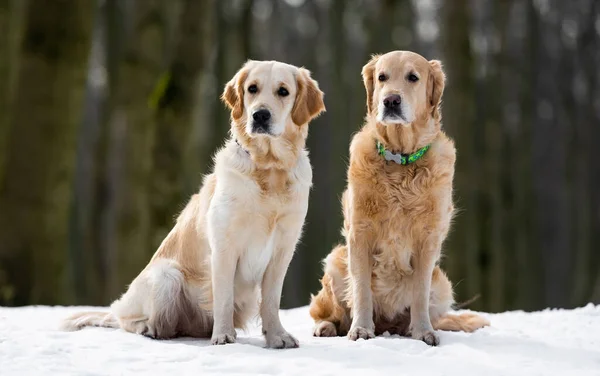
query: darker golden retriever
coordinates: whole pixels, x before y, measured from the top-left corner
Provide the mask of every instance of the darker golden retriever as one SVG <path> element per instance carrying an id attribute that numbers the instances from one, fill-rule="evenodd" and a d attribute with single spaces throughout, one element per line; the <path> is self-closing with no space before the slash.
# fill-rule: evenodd
<path id="1" fill-rule="evenodd" d="M 455 155 L 454 143 L 441 129 L 440 104 L 446 78 L 439 60 L 428 61 L 420 55 L 406 51 L 394 51 L 381 56 L 374 56 L 364 67 L 362 73 L 367 94 L 367 113 L 365 125 L 354 137 L 350 147 L 350 163 L 348 173 L 348 189 L 343 193 L 344 233 L 346 244 L 336 247 L 326 259 L 321 291 L 312 299 L 310 313 L 316 323 L 314 334 L 318 336 L 348 335 L 350 339 L 367 339 L 386 331 L 419 339 L 430 345 L 437 345 L 440 341 L 433 329 L 473 331 L 490 323 L 477 314 L 448 315 L 454 302 L 452 286 L 446 275 L 437 264 L 440 258 L 442 244 L 448 233 L 454 211 L 452 196 Z"/>

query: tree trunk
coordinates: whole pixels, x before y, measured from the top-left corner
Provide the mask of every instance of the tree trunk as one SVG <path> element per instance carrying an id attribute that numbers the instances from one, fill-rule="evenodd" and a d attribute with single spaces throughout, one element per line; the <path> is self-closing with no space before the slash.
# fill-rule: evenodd
<path id="1" fill-rule="evenodd" d="M 531 251 L 527 245 L 531 233 L 527 215 L 530 211 L 529 198 L 530 193 L 529 174 L 530 167 L 529 160 L 529 130 L 522 124 L 528 124 L 527 110 L 528 106 L 527 96 L 529 85 L 526 79 L 530 60 L 528 44 L 527 21 L 528 7 L 525 0 L 514 0 L 502 5 L 508 7 L 509 15 L 501 31 L 504 35 L 499 58 L 500 64 L 500 86 L 503 94 L 500 99 L 503 107 L 499 108 L 502 114 L 501 121 L 505 136 L 505 151 L 501 151 L 499 163 L 503 166 L 504 183 L 498 188 L 504 192 L 502 207 L 507 212 L 503 220 L 505 230 L 501 233 L 504 245 L 499 252 L 503 252 L 504 262 L 504 273 L 506 300 L 501 309 L 532 307 L 533 300 L 531 295 L 532 287 L 538 283 L 529 265 Z M 490 96 L 498 88 L 491 85 Z M 501 264 L 493 267 L 502 268 Z"/>
<path id="2" fill-rule="evenodd" d="M 2 83 L 0 90 L 0 186 L 1 186 L 4 173 L 7 143 L 9 135 L 10 123 L 10 116 L 13 104 L 15 84 L 17 76 L 18 49 L 22 32 L 25 1 L 11 0 L 0 0 L 0 57 L 0 83 Z"/>
<path id="3" fill-rule="evenodd" d="M 111 90 L 115 98 L 109 122 L 110 126 L 109 145 L 106 171 L 113 196 L 105 218 L 107 263 L 108 275 L 107 279 L 109 296 L 115 297 L 139 272 L 149 260 L 154 250 L 151 248 L 150 233 L 149 187 L 152 167 L 152 151 L 156 127 L 156 121 L 153 109 L 153 92 L 163 76 L 166 65 L 164 61 L 166 32 L 165 27 L 165 7 L 169 1 L 161 0 L 136 0 L 132 14 L 131 34 L 127 35 L 122 56 L 116 65 L 117 75 Z"/>
<path id="4" fill-rule="evenodd" d="M 590 177 L 590 185 L 591 199 L 589 204 L 590 208 L 590 226 L 592 248 L 588 250 L 589 254 L 589 260 L 586 273 L 589 273 L 591 281 L 596 276 L 596 280 L 593 286 L 590 286 L 590 295 L 586 294 L 584 301 L 591 301 L 596 304 L 600 304 L 600 275 L 597 270 L 600 270 L 600 252 L 598 252 L 598 246 L 600 243 L 600 169 L 597 164 L 598 156 L 594 151 L 588 154 L 588 164 L 591 170 Z M 592 77 L 591 82 L 592 88 L 589 97 L 589 122 L 587 126 L 591 128 L 590 135 L 590 144 L 595 146 L 600 145 L 600 107 L 600 72 L 597 70 L 600 65 L 600 34 L 597 32 L 598 28 L 598 20 L 600 17 L 600 3 L 596 1 L 592 3 L 592 12 L 596 28 L 596 33 L 592 33 L 593 40 L 589 49 L 592 53 L 585 54 L 588 70 Z"/>
<path id="5" fill-rule="evenodd" d="M 0 190 L 0 240 L 6 260 L 9 282 L 15 289 L 13 299 L 2 303 L 23 304 L 62 304 L 70 302 L 71 294 L 66 287 L 67 243 L 68 217 L 75 157 L 75 143 L 83 102 L 94 9 L 94 2 L 66 0 L 61 2 L 48 1 L 29 6 L 26 11 L 26 23 L 21 49 L 19 78 L 15 96 L 12 124 L 19 124 L 11 129 L 8 141 L 5 178 Z"/>
<path id="6" fill-rule="evenodd" d="M 13 105 L 15 83 L 17 74 L 18 47 L 22 31 L 24 3 L 17 0 L 0 0 L 0 57 L 0 82 L 2 86 L 0 88 L 0 187 L 2 187 L 3 178 L 5 170 L 5 160 L 7 156 L 8 139 L 10 130 L 10 117 Z M 4 301 L 10 301 L 14 293 L 14 288 L 9 285 L 8 277 L 2 265 L 0 265 L 0 303 Z M 2 259 L 4 251 L 9 251 L 0 247 L 0 260 Z"/>
<path id="7" fill-rule="evenodd" d="M 10 72 L 9 34 L 11 14 L 11 0 L 0 0 L 0 56 L 9 57 L 0 59 L 0 81 L 4 85 L 0 87 L 0 188 L 2 185 L 2 180 L 4 169 L 4 162 L 9 126 L 8 111 L 11 106 L 9 102 L 10 95 L 10 85 L 5 84 L 9 80 Z M 0 303 L 10 301 L 14 292 L 13 288 L 9 284 L 8 277 L 3 265 L 0 265 Z M 4 259 L 4 255 L 0 253 L 0 260 Z M 7 249 L 0 248 L 0 252 L 4 252 Z"/>
<path id="8" fill-rule="evenodd" d="M 4 167 L 5 152 L 9 126 L 9 110 L 11 106 L 9 102 L 11 97 L 11 85 L 5 83 L 9 82 L 11 76 L 10 71 L 10 62 L 11 58 L 10 47 L 10 31 L 11 27 L 10 23 L 11 17 L 12 0 L 0 0 L 0 54 L 3 58 L 0 59 L 0 82 L 2 85 L 0 88 L 0 186 L 1 186 Z M 3 277 L 0 274 L 0 283 Z"/>
<path id="9" fill-rule="evenodd" d="M 166 78 L 168 82 L 157 100 L 157 125 L 153 155 L 153 168 L 150 198 L 152 225 L 151 249 L 157 247 L 173 226 L 175 216 L 185 203 L 190 192 L 185 189 L 184 174 L 184 158 L 192 128 L 194 108 L 197 102 L 196 98 L 199 75 L 203 68 L 208 47 L 206 40 L 210 40 L 212 14 L 215 1 L 184 0 L 178 24 L 176 48 Z"/>
<path id="10" fill-rule="evenodd" d="M 563 71 L 560 58 L 562 49 L 560 34 L 561 26 L 557 1 L 550 1 L 546 10 L 536 9 L 539 40 L 535 52 L 535 66 L 539 67 L 536 72 L 534 109 L 535 115 L 533 124 L 532 157 L 534 189 L 536 208 L 535 233 L 539 242 L 540 262 L 543 267 L 543 287 L 544 306 L 561 307 L 568 303 L 571 283 L 570 274 L 569 230 L 566 176 L 567 165 L 566 132 L 570 120 L 565 115 L 564 103 L 561 99 L 560 80 Z"/>
<path id="11" fill-rule="evenodd" d="M 600 76 L 597 68 L 600 63 L 600 36 L 596 30 L 596 20 L 600 15 L 600 3 L 592 2 L 587 10 L 571 10 L 580 14 L 579 22 L 581 31 L 578 36 L 576 45 L 577 49 L 573 56 L 575 60 L 577 74 L 574 75 L 574 85 L 573 94 L 576 106 L 573 112 L 576 122 L 573 128 L 574 136 L 573 154 L 575 162 L 573 168 L 575 172 L 573 196 L 575 240 L 574 246 L 575 254 L 575 261 L 573 277 L 574 288 L 571 303 L 578 306 L 592 301 L 594 286 L 599 264 L 595 261 L 600 259 L 596 257 L 600 230 L 597 226 L 600 213 L 600 208 L 598 198 L 600 169 L 597 168 L 597 155 L 593 150 L 598 141 L 598 122 L 600 118 L 600 109 L 595 109 L 595 102 L 600 94 Z M 594 302 L 598 303 L 598 296 Z"/>
<path id="12" fill-rule="evenodd" d="M 448 78 L 444 96 L 443 119 L 444 127 L 455 140 L 458 151 L 455 176 L 456 204 L 458 214 L 445 250 L 448 256 L 445 260 L 450 277 L 456 284 L 457 298 L 465 300 L 481 292 L 481 279 L 480 270 L 478 220 L 477 215 L 479 208 L 477 197 L 479 179 L 477 176 L 473 133 L 474 109 L 473 103 L 474 93 L 473 73 L 474 67 L 469 35 L 470 31 L 469 3 L 465 0 L 458 1 L 446 1 L 441 9 L 443 16 L 442 39 L 445 67 Z"/>
<path id="13" fill-rule="evenodd" d="M 104 11 L 107 6 L 100 6 L 100 2 L 96 2 L 96 10 L 98 16 L 94 24 L 92 37 L 88 79 L 81 125 L 77 142 L 76 164 L 73 182 L 73 197 L 70 214 L 69 243 L 70 273 L 74 288 L 75 300 L 77 304 L 99 305 L 109 303 L 102 299 L 103 283 L 100 277 L 96 241 L 93 236 L 96 227 L 92 220 L 96 212 L 95 201 L 96 186 L 95 177 L 99 162 L 96 157 L 98 142 L 103 133 L 102 116 L 106 94 L 106 85 L 101 78 L 104 71 L 105 39 L 104 27 L 105 20 Z"/>
<path id="14" fill-rule="evenodd" d="M 205 109 L 210 109 L 211 115 L 205 119 L 205 122 L 199 125 L 200 138 L 199 136 L 197 159 L 205 163 L 197 165 L 203 169 L 194 173 L 203 174 L 209 172 L 211 158 L 217 147 L 223 143 L 223 140 L 229 130 L 229 115 L 219 98 L 226 83 L 231 77 L 227 77 L 227 72 L 225 68 L 227 61 L 227 42 L 230 32 L 224 16 L 224 1 L 217 0 L 215 5 L 213 11 L 209 13 L 213 18 L 214 28 L 214 37 L 210 41 L 213 45 L 214 60 L 211 65 L 212 73 L 210 76 L 213 90 L 209 99 L 204 105 Z"/>
<path id="15" fill-rule="evenodd" d="M 479 153 L 483 168 L 481 170 L 484 177 L 482 185 L 483 200 L 486 204 L 481 206 L 480 217 L 483 223 L 481 247 L 488 256 L 488 269 L 484 270 L 487 277 L 482 290 L 485 294 L 483 301 L 487 303 L 485 308 L 494 312 L 501 311 L 506 303 L 507 288 L 506 284 L 507 258 L 513 250 L 510 245 L 511 239 L 503 235 L 506 222 L 507 203 L 502 193 L 502 188 L 505 184 L 505 163 L 503 156 L 510 153 L 504 153 L 506 142 L 506 134 L 502 117 L 503 98 L 496 95 L 498 88 L 502 86 L 502 77 L 504 65 L 500 55 L 506 46 L 506 31 L 507 13 L 511 1 L 498 2 L 488 1 L 477 3 L 483 6 L 483 16 L 479 21 L 487 42 L 491 47 L 485 50 L 486 57 L 482 65 L 486 66 L 486 71 L 482 85 L 482 94 L 477 96 L 484 99 L 484 105 L 478 107 L 478 118 L 476 128 L 483 132 L 482 140 L 475 141 L 479 146 Z M 499 47 L 496 51 L 493 46 L 495 37 L 499 38 Z"/>

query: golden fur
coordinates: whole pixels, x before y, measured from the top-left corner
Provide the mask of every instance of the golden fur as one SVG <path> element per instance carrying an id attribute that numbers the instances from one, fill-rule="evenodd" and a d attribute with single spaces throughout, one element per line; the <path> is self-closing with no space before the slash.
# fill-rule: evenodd
<path id="1" fill-rule="evenodd" d="M 312 298 L 310 313 L 316 323 L 314 334 L 318 336 L 348 335 L 349 339 L 369 338 L 386 331 L 402 335 L 409 334 L 431 345 L 437 345 L 439 340 L 433 329 L 472 331 L 489 324 L 484 318 L 473 314 L 454 316 L 447 314 L 454 302 L 451 283 L 437 264 L 440 258 L 442 244 L 448 233 L 453 214 L 452 191 L 455 157 L 454 143 L 442 132 L 440 105 L 445 79 L 440 61 L 428 60 L 412 52 L 397 51 L 374 57 L 364 66 L 362 73 L 367 95 L 367 113 L 365 125 L 353 138 L 350 148 L 350 163 L 348 173 L 348 187 L 342 198 L 346 244 L 337 247 L 326 257 L 321 292 Z M 426 145 L 432 145 L 425 155 L 413 164 L 401 165 L 387 161 L 376 152 L 376 139 L 392 152 L 409 154 Z M 385 118 L 383 100 L 391 95 L 400 95 L 402 116 L 391 119 Z M 408 78 L 411 73 L 419 80 L 412 83 Z"/>
<path id="2" fill-rule="evenodd" d="M 308 205 L 309 190 L 312 184 L 312 172 L 305 146 L 309 121 L 324 110 L 323 95 L 307 70 L 278 62 L 248 61 L 225 87 L 222 98 L 231 110 L 231 137 L 215 156 L 214 172 L 206 177 L 199 193 L 193 196 L 178 218 L 176 223 L 147 266 L 132 283 L 126 293 L 112 304 L 110 313 L 80 313 L 66 319 L 64 329 L 75 330 L 89 325 L 115 327 L 156 338 L 171 338 L 177 336 L 212 337 L 212 344 L 234 343 L 236 337 L 235 328 L 241 328 L 259 310 L 268 348 L 298 347 L 298 341 L 282 327 L 279 317 L 279 307 L 283 280 L 301 232 Z M 258 110 L 270 111 L 269 134 L 261 134 L 254 130 L 253 115 Z M 249 92 L 249 85 L 256 85 L 257 93 Z M 278 94 L 283 86 L 290 95 Z"/>

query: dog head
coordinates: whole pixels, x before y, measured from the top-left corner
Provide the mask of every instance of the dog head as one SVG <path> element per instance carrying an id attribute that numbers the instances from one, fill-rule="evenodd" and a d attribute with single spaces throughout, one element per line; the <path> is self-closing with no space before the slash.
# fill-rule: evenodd
<path id="1" fill-rule="evenodd" d="M 233 122 L 245 124 L 244 131 L 250 138 L 272 137 L 276 138 L 285 133 L 287 129 L 294 127 L 303 127 L 311 120 L 325 110 L 322 92 L 308 70 L 283 63 L 274 61 L 251 61 L 246 63 L 226 85 L 221 98 L 230 109 Z"/>
<path id="2" fill-rule="evenodd" d="M 381 55 L 375 55 L 362 69 L 363 80 L 366 89 L 368 114 L 376 119 L 378 123 L 385 125 L 398 124 L 409 125 L 417 119 L 423 119 L 432 118 L 436 120 L 440 119 L 439 107 L 445 83 L 445 76 L 440 62 L 436 60 L 428 61 L 418 54 L 407 51 L 396 51 Z"/>

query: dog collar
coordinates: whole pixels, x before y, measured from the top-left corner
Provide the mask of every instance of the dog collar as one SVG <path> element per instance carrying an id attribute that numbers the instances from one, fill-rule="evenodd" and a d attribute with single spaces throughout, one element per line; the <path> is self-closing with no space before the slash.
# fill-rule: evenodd
<path id="1" fill-rule="evenodd" d="M 431 145 L 427 145 L 419 149 L 415 152 L 411 154 L 397 154 L 385 149 L 385 146 L 378 140 L 376 140 L 377 153 L 383 157 L 387 161 L 392 161 L 398 164 L 403 165 L 407 165 L 415 162 L 421 158 L 427 151 Z"/>
<path id="2" fill-rule="evenodd" d="M 241 149 L 247 154 L 249 155 L 250 154 L 248 150 L 247 150 L 243 147 L 242 146 L 238 141 L 237 139 L 234 139 L 235 142 L 240 148 Z"/>

